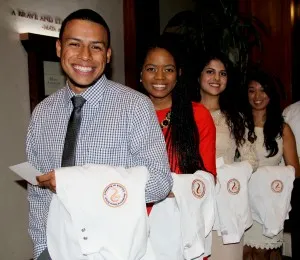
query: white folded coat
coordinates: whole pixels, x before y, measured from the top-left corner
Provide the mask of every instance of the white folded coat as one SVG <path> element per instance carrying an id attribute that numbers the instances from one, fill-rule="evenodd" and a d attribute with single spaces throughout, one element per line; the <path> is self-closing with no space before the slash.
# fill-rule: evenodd
<path id="1" fill-rule="evenodd" d="M 205 255 L 205 239 L 210 233 L 212 229 L 214 221 L 214 177 L 209 173 L 202 171 L 198 171 L 193 174 L 173 174 L 173 192 L 176 198 L 168 198 L 161 202 L 154 205 L 150 215 L 150 240 L 155 254 L 158 260 L 179 260 L 202 259 Z"/>
<path id="2" fill-rule="evenodd" d="M 263 225 L 263 234 L 266 236 L 271 238 L 278 234 L 283 228 L 285 219 L 288 219 L 288 215 L 291 208 L 290 203 L 293 186 L 293 182 L 295 178 L 295 169 L 291 166 L 263 166 L 258 168 L 256 172 L 252 176 L 249 182 L 249 196 L 252 215 L 254 220 Z"/>
<path id="3" fill-rule="evenodd" d="M 144 167 L 137 167 L 128 169 L 103 165 L 86 165 L 81 167 L 68 167 L 55 170 L 56 180 L 56 192 L 53 196 L 49 211 L 47 226 L 47 244 L 50 255 L 53 260 L 81 260 L 85 259 L 92 260 L 135 260 L 142 259 L 146 252 L 148 235 L 147 216 L 145 204 L 145 188 L 148 175 L 148 170 Z"/>
<path id="4" fill-rule="evenodd" d="M 218 231 L 219 236 L 222 236 L 223 242 L 224 244 L 239 243 L 246 229 L 248 229 L 253 223 L 248 196 L 248 182 L 252 173 L 252 168 L 248 161 L 236 162 L 229 165 L 224 163 L 223 158 L 217 158 L 217 174 L 216 197 L 216 221 L 213 229 Z"/>

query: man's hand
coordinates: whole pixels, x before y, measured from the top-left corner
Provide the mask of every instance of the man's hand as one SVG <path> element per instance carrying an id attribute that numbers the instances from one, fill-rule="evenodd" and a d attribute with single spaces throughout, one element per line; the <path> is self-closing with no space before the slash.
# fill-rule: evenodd
<path id="1" fill-rule="evenodd" d="M 43 175 L 39 176 L 36 177 L 37 181 L 39 185 L 39 186 L 48 188 L 49 189 L 53 192 L 55 193 L 56 191 L 56 187 L 55 172 L 53 169 L 52 171 Z"/>
<path id="2" fill-rule="evenodd" d="M 171 191 L 168 196 L 168 198 L 174 198 L 175 196 L 173 192 Z"/>

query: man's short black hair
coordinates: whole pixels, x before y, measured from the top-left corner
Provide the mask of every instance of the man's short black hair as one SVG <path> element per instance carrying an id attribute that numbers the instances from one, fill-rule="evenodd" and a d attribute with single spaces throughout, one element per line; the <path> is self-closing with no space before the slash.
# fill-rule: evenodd
<path id="1" fill-rule="evenodd" d="M 96 12 L 90 9 L 80 9 L 76 11 L 75 11 L 70 14 L 63 20 L 60 31 L 59 35 L 59 39 L 62 40 L 62 37 L 67 23 L 73 20 L 84 20 L 89 21 L 102 25 L 105 29 L 107 33 L 108 40 L 107 47 L 110 47 L 110 30 L 106 22 L 102 16 Z"/>

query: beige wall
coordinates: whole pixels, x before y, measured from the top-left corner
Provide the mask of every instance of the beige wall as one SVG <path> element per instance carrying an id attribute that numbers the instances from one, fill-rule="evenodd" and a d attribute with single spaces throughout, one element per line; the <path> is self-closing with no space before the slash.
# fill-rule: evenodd
<path id="1" fill-rule="evenodd" d="M 161 0 L 159 1 L 160 15 L 160 26 L 161 32 L 163 31 L 168 22 L 173 16 L 179 12 L 186 10 L 193 10 L 194 6 L 194 1 L 192 0 Z"/>
<path id="2" fill-rule="evenodd" d="M 0 0 L 0 94 L 1 99 L 0 104 L 0 228 L 1 232 L 0 241 L 0 260 L 29 260 L 32 256 L 31 242 L 27 234 L 27 208 L 26 191 L 15 182 L 19 178 L 7 168 L 8 166 L 22 162 L 26 160 L 24 143 L 28 124 L 30 116 L 29 105 L 27 59 L 27 55 L 20 42 L 19 37 L 14 21 L 15 18 L 9 14 L 9 6 L 20 8 L 52 15 L 57 15 L 63 18 L 68 14 L 73 11 L 80 8 L 91 8 L 97 11 L 103 15 L 110 27 L 112 32 L 112 45 L 114 58 L 113 63 L 113 79 L 122 83 L 124 82 L 124 58 L 123 35 L 123 21 L 122 0 L 62 0 Z"/>

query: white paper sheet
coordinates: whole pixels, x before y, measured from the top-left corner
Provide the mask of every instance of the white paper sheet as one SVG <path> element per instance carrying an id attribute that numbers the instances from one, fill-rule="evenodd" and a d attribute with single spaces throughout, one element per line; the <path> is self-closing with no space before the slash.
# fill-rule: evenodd
<path id="1" fill-rule="evenodd" d="M 34 185 L 37 185 L 36 176 L 42 175 L 40 172 L 29 163 L 28 162 L 24 162 L 13 166 L 10 166 L 9 169 L 11 170 L 21 177 L 21 178 Z"/>

